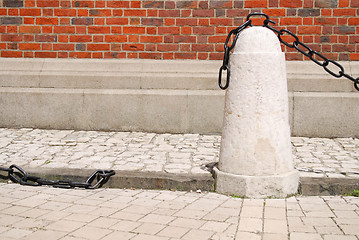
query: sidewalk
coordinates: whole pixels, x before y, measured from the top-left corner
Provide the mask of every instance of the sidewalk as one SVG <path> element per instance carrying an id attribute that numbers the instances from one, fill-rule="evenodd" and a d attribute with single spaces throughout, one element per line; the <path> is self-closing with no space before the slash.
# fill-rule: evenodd
<path id="1" fill-rule="evenodd" d="M 308 240 L 359 240 L 359 198 L 347 196 L 298 196 L 285 199 L 244 199 L 208 192 L 212 188 L 213 179 L 205 165 L 218 161 L 220 142 L 220 135 L 132 133 L 114 132 L 40 130 L 36 129 L 0 129 L 0 166 L 7 167 L 16 163 L 27 171 L 36 173 L 40 176 L 70 178 L 78 175 L 85 176 L 98 168 L 116 170 L 116 174 L 106 186 L 116 187 L 92 190 L 76 189 L 60 189 L 49 187 L 30 187 L 13 184 L 0 183 L 0 239 L 10 240 L 15 239 L 43 240 L 47 239 L 76 240 L 86 239 L 157 240 Z M 303 190 L 313 194 L 317 191 L 323 194 L 334 193 L 340 189 L 334 187 L 341 184 L 343 189 L 351 189 L 359 181 L 359 139 L 346 138 L 334 139 L 312 138 L 292 138 L 293 148 L 293 157 L 296 167 L 300 172 Z M 135 184 L 144 188 L 184 189 L 196 191 L 143 190 Z"/>
<path id="2" fill-rule="evenodd" d="M 76 175 L 86 177 L 95 169 L 113 169 L 117 173 L 108 184 L 112 187 L 129 188 L 144 188 L 188 190 L 212 190 L 213 179 L 209 169 L 205 168 L 206 164 L 218 162 L 220 143 L 220 136 L 216 135 L 182 134 L 162 134 L 135 132 L 111 132 L 31 129 L 0 129 L 0 166 L 8 167 L 12 164 L 17 164 L 30 173 L 39 174 L 43 177 L 50 177 L 54 178 L 63 176 L 70 177 Z M 303 195 L 342 194 L 359 186 L 359 139 L 347 138 L 328 139 L 324 138 L 314 138 L 292 137 L 294 165 L 300 173 Z"/>
<path id="3" fill-rule="evenodd" d="M 220 136 L 216 135 L 182 134 L 162 134 L 135 132 L 110 132 L 88 131 L 57 130 L 21 129 L 0 129 L 0 166 L 8 167 L 12 164 L 17 164 L 29 172 L 45 177 L 69 177 L 78 175 L 84 177 L 97 169 L 114 169 L 116 174 L 107 185 L 112 187 L 123 188 L 143 188 L 189 190 L 212 190 L 213 178 L 206 164 L 218 162 L 220 143 Z M 350 191 L 358 186 L 359 174 L 359 139 L 347 138 L 332 139 L 292 137 L 294 165 L 300 172 L 303 194 L 307 195 L 332 194 L 339 194 Z"/>
<path id="4" fill-rule="evenodd" d="M 48 187 L 29 187 L 16 184 L 0 184 L 0 239 L 9 240 L 15 239 L 34 240 L 56 239 L 67 240 L 101 239 L 106 240 L 180 240 L 331 240 L 357 240 L 359 236 L 359 199 L 354 197 L 293 197 L 286 199 L 268 199 L 264 200 L 235 198 L 214 193 L 204 193 L 173 191 L 112 189 L 106 188 L 94 190 L 72 189 L 59 189 Z"/>

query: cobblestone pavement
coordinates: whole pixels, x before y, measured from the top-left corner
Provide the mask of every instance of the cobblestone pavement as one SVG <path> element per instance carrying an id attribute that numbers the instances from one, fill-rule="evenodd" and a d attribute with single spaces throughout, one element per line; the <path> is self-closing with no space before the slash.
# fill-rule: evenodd
<path id="1" fill-rule="evenodd" d="M 0 239 L 27 239 L 36 240 L 55 239 L 70 240 L 92 239 L 151 240 L 174 240 L 178 239 L 197 240 L 330 240 L 359 240 L 359 198 L 351 197 L 293 197 L 285 199 L 245 199 L 235 198 L 214 193 L 179 192 L 151 190 L 100 189 L 94 190 L 72 189 L 59 189 L 48 187 L 30 187 L 13 184 L 1 183 L 0 188 Z"/>
<path id="2" fill-rule="evenodd" d="M 10 129 L 0 128 L 0 166 L 7 167 L 14 163 L 23 167 L 38 168 L 59 168 L 104 169 L 155 172 L 180 173 L 209 174 L 207 170 L 203 168 L 205 164 L 218 161 L 220 142 L 220 135 L 180 134 L 163 134 L 132 132 L 110 132 L 88 131 L 56 130 L 22 129 Z M 292 137 L 293 149 L 293 159 L 296 167 L 304 177 L 359 177 L 359 139 L 347 138 L 339 138 L 335 139 Z"/>

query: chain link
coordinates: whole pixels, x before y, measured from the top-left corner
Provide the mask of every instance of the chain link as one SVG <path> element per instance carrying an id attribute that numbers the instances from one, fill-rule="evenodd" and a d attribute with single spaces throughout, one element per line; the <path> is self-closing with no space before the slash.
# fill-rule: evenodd
<path id="1" fill-rule="evenodd" d="M 74 188 L 80 188 L 93 189 L 102 187 L 108 181 L 111 176 L 115 175 L 115 170 L 96 170 L 89 176 L 85 182 L 79 182 L 63 180 L 49 180 L 43 179 L 39 177 L 28 175 L 25 170 L 18 166 L 13 164 L 8 168 L 0 167 L 0 172 L 6 172 L 8 176 L 0 174 L 0 178 L 5 179 L 10 179 L 12 182 L 22 184 L 20 185 L 35 186 L 49 185 L 58 188 L 67 188 L 65 189 Z"/>
<path id="2" fill-rule="evenodd" d="M 229 53 L 234 47 L 236 43 L 239 33 L 247 27 L 252 26 L 252 22 L 250 18 L 253 16 L 259 16 L 267 18 L 263 22 L 262 26 L 267 28 L 273 31 L 277 34 L 279 41 L 286 46 L 290 48 L 294 48 L 308 58 L 323 68 L 327 72 L 331 75 L 337 78 L 344 77 L 352 81 L 353 81 L 355 89 L 359 92 L 359 77 L 355 78 L 351 76 L 346 73 L 344 68 L 341 64 L 336 61 L 328 59 L 320 53 L 312 49 L 307 45 L 299 40 L 298 36 L 286 29 L 282 29 L 278 30 L 270 26 L 269 23 L 275 24 L 275 21 L 270 20 L 269 16 L 263 13 L 251 13 L 246 17 L 246 22 L 236 29 L 232 30 L 228 35 L 225 44 L 224 48 L 225 50 L 223 63 L 219 71 L 219 87 L 224 90 L 229 87 L 230 75 L 230 70 L 228 65 L 229 59 Z M 227 71 L 227 78 L 225 86 L 222 85 L 222 79 L 221 81 L 223 71 Z M 233 34 L 236 34 L 232 44 L 229 48 L 228 43 L 231 38 Z M 337 67 L 337 71 L 334 71 L 329 68 L 330 65 Z M 289 37 L 292 41 L 285 41 L 284 38 Z"/>

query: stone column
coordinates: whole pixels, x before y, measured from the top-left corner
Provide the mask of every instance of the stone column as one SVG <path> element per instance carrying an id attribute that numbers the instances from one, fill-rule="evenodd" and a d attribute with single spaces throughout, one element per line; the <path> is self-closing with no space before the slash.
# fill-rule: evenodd
<path id="1" fill-rule="evenodd" d="M 230 59 L 231 81 L 225 97 L 225 108 L 219 164 L 215 169 L 216 185 L 216 191 L 225 194 L 257 198 L 276 197 L 284 197 L 297 193 L 299 176 L 293 166 L 290 136 L 287 83 L 286 75 L 285 56 L 281 49 L 280 43 L 276 35 L 270 30 L 264 27 L 250 27 L 241 32 Z"/>

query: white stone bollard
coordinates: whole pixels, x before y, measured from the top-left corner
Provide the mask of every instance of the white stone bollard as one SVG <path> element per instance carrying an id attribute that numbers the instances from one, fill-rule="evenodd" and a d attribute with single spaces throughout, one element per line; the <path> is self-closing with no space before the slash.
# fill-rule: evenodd
<path id="1" fill-rule="evenodd" d="M 286 75 L 285 56 L 282 52 L 278 38 L 272 31 L 264 27 L 252 27 L 242 31 L 239 36 L 230 58 L 231 81 L 225 97 L 225 108 L 219 164 L 215 169 L 216 191 L 223 194 L 243 196 L 252 198 L 283 197 L 297 193 L 299 180 L 299 175 L 293 166 L 290 136 L 287 83 Z"/>

